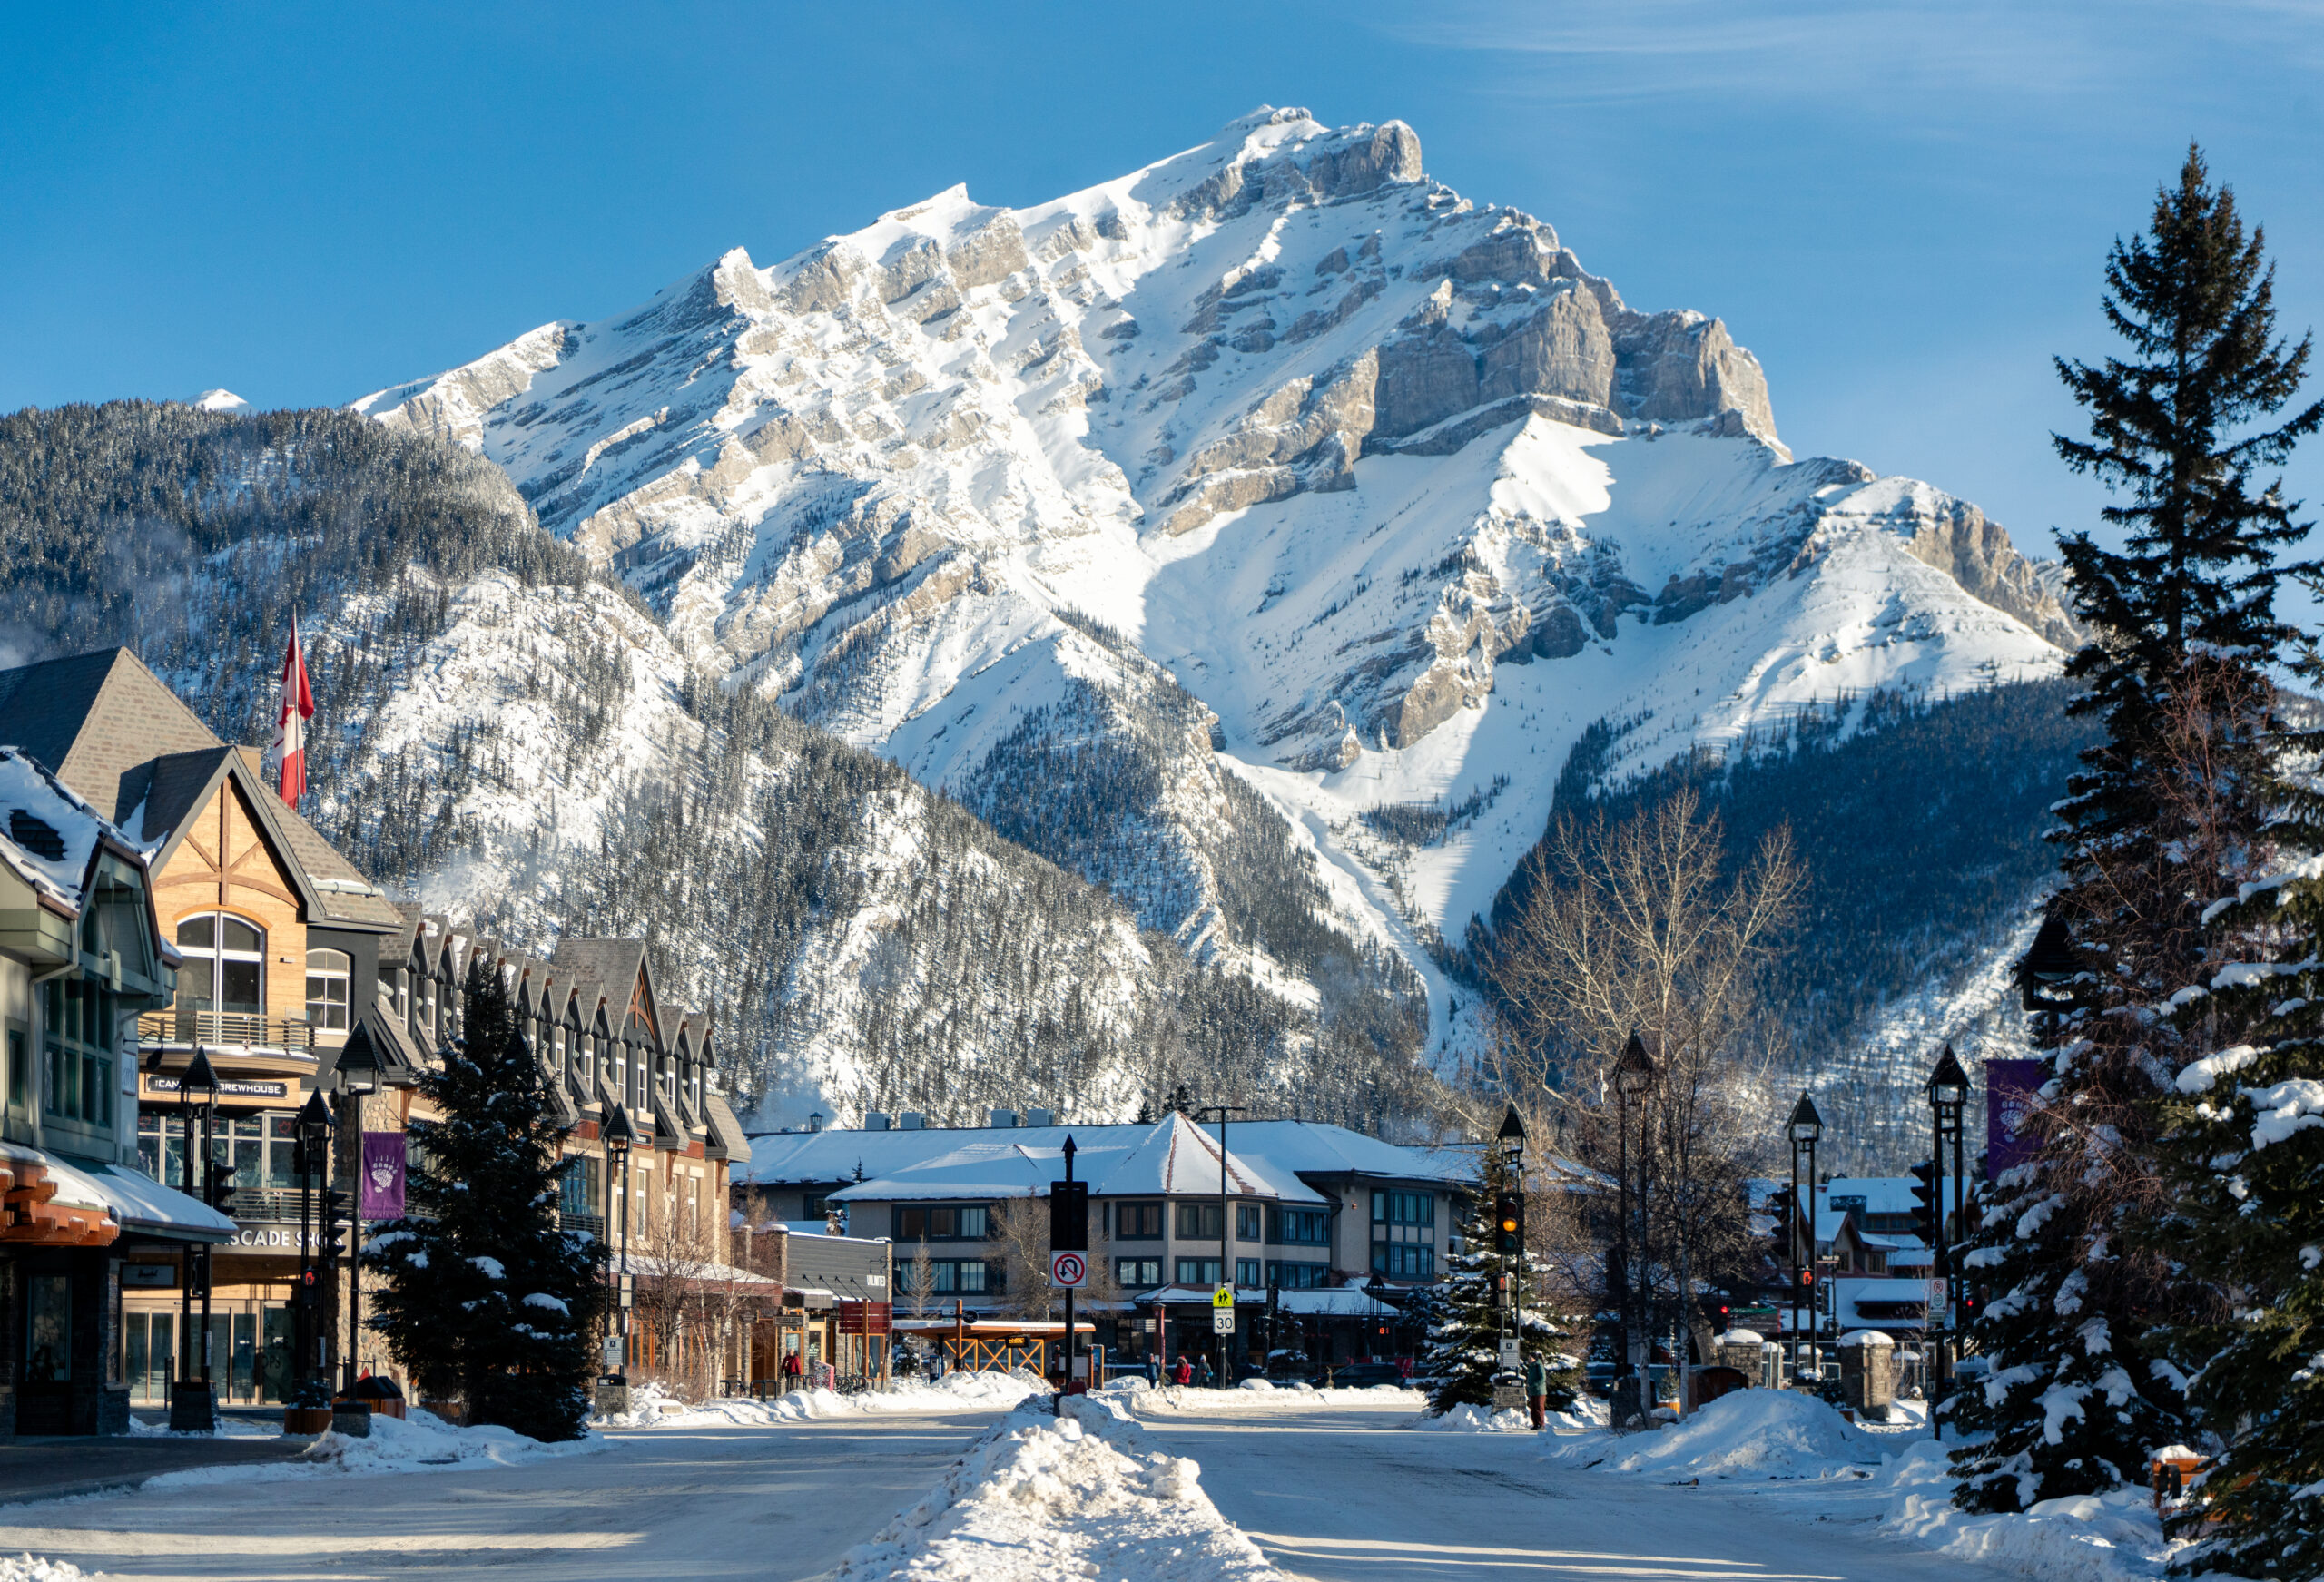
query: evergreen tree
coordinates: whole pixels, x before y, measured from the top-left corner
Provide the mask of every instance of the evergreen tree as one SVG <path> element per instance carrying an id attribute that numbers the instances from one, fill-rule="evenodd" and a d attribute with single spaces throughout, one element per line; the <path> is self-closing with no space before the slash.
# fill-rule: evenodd
<path id="1" fill-rule="evenodd" d="M 1973 1510 L 2017 1509 L 2035 1499 L 2102 1491 L 2139 1475 L 2151 1450 L 2189 1433 L 2181 1372 L 2164 1358 L 2139 1355 L 2168 1316 L 2208 1306 L 2204 1274 L 2186 1263 L 2162 1177 L 2163 1108 L 2173 1077 L 2228 1027 L 2213 1007 L 2194 1018 L 2175 1015 L 2181 988 L 2207 982 L 2223 962 L 2201 915 L 2210 898 L 2236 887 L 2263 844 L 2273 698 L 2265 673 L 2292 634 L 2272 608 L 2284 567 L 2275 552 L 2302 534 L 2279 486 L 2254 478 L 2324 421 L 2324 403 L 2258 434 L 2240 431 L 2291 401 L 2309 350 L 2275 339 L 2272 280 L 2259 231 L 2247 235 L 2230 191 L 2211 187 L 2199 151 L 2191 149 L 2176 186 L 2159 192 L 2147 234 L 2117 243 L 2108 259 L 2105 315 L 2132 354 L 2094 367 L 2060 359 L 2059 373 L 2091 416 L 2090 439 L 2055 438 L 2061 457 L 2117 493 L 2102 515 L 2124 540 L 2117 551 L 2080 532 L 2062 540 L 2078 612 L 2094 637 L 2067 665 L 2088 690 L 2072 707 L 2104 725 L 2060 809 L 2064 885 L 2056 908 L 2088 972 L 2031 1125 L 2036 1155 L 1981 1193 L 1967 1267 L 1993 1288 L 1975 1337 L 1994 1369 L 1982 1388 L 1953 1402 L 1953 1421 L 1984 1437 L 1955 1452 L 1956 1503 Z"/>
<path id="2" fill-rule="evenodd" d="M 1427 1344 L 1415 1382 L 1429 1390 L 1431 1414 L 1441 1415 L 1463 1403 L 1490 1408 L 1502 1324 L 1492 1282 L 1502 1271 L 1502 1259 L 1496 1251 L 1495 1195 L 1512 1177 L 1491 1147 L 1461 1226 L 1462 1250 L 1449 1256 L 1447 1280 L 1426 1291 Z M 1518 1336 L 1523 1359 L 1541 1359 L 1549 1371 L 1548 1406 L 1552 1410 L 1569 1410 L 1580 1388 L 1581 1358 L 1571 1351 L 1576 1329 L 1570 1318 L 1541 1304 L 1548 1270 L 1529 1253 L 1523 1257 L 1526 1303 L 1519 1313 Z"/>
<path id="3" fill-rule="evenodd" d="M 2213 1052 L 2179 1072 L 2163 1145 L 2172 1207 L 2168 1227 L 2223 1300 L 2184 1314 L 2164 1332 L 2173 1360 L 2191 1374 L 2190 1395 L 2218 1455 L 2181 1526 L 2197 1542 L 2176 1561 L 2181 1570 L 2214 1570 L 2259 1578 L 2324 1576 L 2324 794 L 2314 775 L 2324 751 L 2324 728 L 2285 732 L 2273 791 L 2281 812 L 2262 858 L 2269 870 L 2224 896 L 2206 915 L 2229 966 L 2189 996 L 2182 1017 L 2232 1030 L 2207 1040 Z M 2324 658 L 2310 651 L 2297 668 L 2310 685 L 2324 678 Z"/>
<path id="4" fill-rule="evenodd" d="M 561 1135 L 538 1061 L 526 1046 L 499 974 L 473 968 L 463 989 L 463 1037 L 443 1046 L 439 1066 L 421 1078 L 418 1091 L 444 1118 L 417 1125 L 407 1215 L 387 1223 L 364 1247 L 363 1264 L 383 1279 L 372 1322 L 425 1395 L 464 1398 L 473 1422 L 496 1423 L 543 1440 L 577 1438 L 583 1430 L 605 1292 L 601 1245 L 595 1238 L 561 1230 L 556 1220 Z"/>

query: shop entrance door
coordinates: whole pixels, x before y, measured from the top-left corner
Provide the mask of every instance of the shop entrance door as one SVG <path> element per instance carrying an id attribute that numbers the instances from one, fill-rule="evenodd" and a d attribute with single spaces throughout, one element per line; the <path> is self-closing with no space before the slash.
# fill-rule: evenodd
<path id="1" fill-rule="evenodd" d="M 68 1274 L 34 1272 L 25 1279 L 25 1327 L 22 1384 L 18 1392 L 16 1430 L 19 1435 L 68 1433 L 70 1430 L 73 1323 L 71 1280 Z"/>
<path id="2" fill-rule="evenodd" d="M 174 1376 L 176 1314 L 130 1312 L 124 1314 L 127 1377 L 134 1404 L 153 1405 L 168 1403 L 170 1384 Z"/>
<path id="3" fill-rule="evenodd" d="M 292 1334 L 291 1312 L 286 1306 L 270 1305 L 263 1308 L 263 1349 L 260 1360 L 259 1392 L 261 1400 L 271 1404 L 285 1401 L 291 1392 Z"/>

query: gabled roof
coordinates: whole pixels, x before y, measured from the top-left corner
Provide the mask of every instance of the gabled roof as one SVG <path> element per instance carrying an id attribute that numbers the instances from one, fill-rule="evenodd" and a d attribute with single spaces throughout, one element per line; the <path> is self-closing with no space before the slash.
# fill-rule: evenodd
<path id="1" fill-rule="evenodd" d="M 1047 1195 L 1050 1182 L 1064 1175 L 1062 1145 L 1069 1135 L 1077 1144 L 1076 1174 L 1098 1196 L 1164 1194 L 1216 1196 L 1220 1184 L 1217 1142 L 1176 1112 L 1151 1125 L 965 1129 L 959 1131 L 828 1132 L 759 1138 L 768 1155 L 750 1174 L 754 1181 L 793 1179 L 851 1181 L 860 1163 L 865 1178 L 832 1195 L 843 1202 Z M 1277 1172 L 1230 1148 L 1227 1164 L 1235 1195 L 1305 1204 L 1326 1201 L 1294 1174 Z M 784 1148 L 779 1157 L 771 1146 L 797 1142 L 820 1146 Z M 795 1174 L 802 1166 L 829 1174 Z"/>
<path id="2" fill-rule="evenodd" d="M 1395 1145 L 1337 1125 L 1296 1120 L 1236 1122 L 1229 1127 L 1228 1139 L 1233 1154 L 1262 1160 L 1278 1169 L 1305 1175 L 1351 1174 L 1453 1183 L 1472 1183 L 1478 1178 L 1480 1157 L 1475 1145 L 1452 1145 L 1432 1148 Z"/>
<path id="3" fill-rule="evenodd" d="M 724 1156 L 732 1167 L 747 1164 L 753 1155 L 740 1122 L 723 1096 L 712 1091 L 704 1096 L 707 1126 L 706 1150 L 712 1156 Z"/>
<path id="4" fill-rule="evenodd" d="M 122 801 L 123 777 L 158 756 L 220 747 L 220 739 L 127 648 L 118 646 L 0 672 L 0 741 L 12 741 L 54 769 L 107 818 L 124 824 L 133 804 Z"/>
<path id="5" fill-rule="evenodd" d="M 118 647 L 0 672 L 0 741 L 15 739 L 161 864 L 173 851 L 188 820 L 230 778 L 239 786 L 274 850 L 290 870 L 313 922 L 376 929 L 395 927 L 401 917 L 384 895 L 299 814 L 264 787 L 256 771 L 255 750 L 227 747 L 129 649 Z"/>
<path id="6" fill-rule="evenodd" d="M 109 842 L 126 849 L 128 843 L 99 812 L 65 786 L 35 758 L 18 749 L 0 746 L 0 861 L 46 900 L 76 916 L 81 909 L 90 870 L 101 847 Z"/>

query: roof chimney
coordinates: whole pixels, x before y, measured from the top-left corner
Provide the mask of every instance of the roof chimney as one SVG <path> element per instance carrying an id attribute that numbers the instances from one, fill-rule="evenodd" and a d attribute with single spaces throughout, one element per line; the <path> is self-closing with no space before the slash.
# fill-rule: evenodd
<path id="1" fill-rule="evenodd" d="M 872 1132 L 884 1132 L 890 1129 L 890 1116 L 884 1112 L 872 1111 L 866 1113 L 864 1119 L 864 1129 Z"/>
<path id="2" fill-rule="evenodd" d="M 1014 1111 L 1003 1108 L 995 1108 L 990 1111 L 990 1125 L 995 1128 L 1012 1128 L 1019 1125 L 1018 1116 Z"/>
<path id="3" fill-rule="evenodd" d="M 1035 1108 L 1025 1111 L 1025 1125 L 1035 1127 L 1048 1127 L 1056 1124 L 1054 1111 L 1044 1108 Z"/>
<path id="4" fill-rule="evenodd" d="M 898 1117 L 899 1127 L 902 1130 L 915 1130 L 923 1129 L 926 1124 L 924 1114 L 918 1112 L 902 1112 Z"/>

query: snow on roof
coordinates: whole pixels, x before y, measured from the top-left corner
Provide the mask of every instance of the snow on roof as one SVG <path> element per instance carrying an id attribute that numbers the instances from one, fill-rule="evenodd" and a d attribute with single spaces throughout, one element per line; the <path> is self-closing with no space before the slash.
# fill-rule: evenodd
<path id="1" fill-rule="evenodd" d="M 1050 1183 L 1064 1176 L 1063 1144 L 1069 1135 L 1077 1144 L 1076 1174 L 1096 1196 L 1157 1194 L 1216 1195 L 1221 1190 L 1217 1140 L 1175 1112 L 1147 1126 L 989 1128 L 912 1133 L 809 1134 L 810 1137 L 858 1137 L 881 1140 L 917 1139 L 919 1147 L 880 1149 L 891 1163 L 886 1169 L 831 1194 L 841 1203 L 1047 1196 Z M 1291 1172 L 1248 1155 L 1237 1145 L 1230 1148 L 1226 1169 L 1236 1195 L 1300 1203 L 1326 1201 Z"/>
<path id="2" fill-rule="evenodd" d="M 1174 1113 L 1149 1124 L 823 1131 L 755 1135 L 746 1180 L 754 1184 L 852 1182 L 838 1197 L 875 1199 L 966 1195 L 981 1169 L 999 1195 L 1044 1194 L 1049 1180 L 1061 1175 L 1061 1147 L 1068 1135 L 1077 1144 L 1077 1172 L 1098 1196 L 1148 1193 L 1216 1194 L 1219 1187 L 1216 1134 Z M 1473 1153 L 1462 1147 L 1429 1148 L 1394 1145 L 1321 1122 L 1272 1121 L 1231 1124 L 1227 1139 L 1237 1193 L 1301 1202 L 1320 1201 L 1299 1179 L 1302 1174 L 1358 1174 L 1452 1183 L 1472 1178 Z M 867 1191 L 871 1185 L 900 1185 L 908 1175 L 929 1189 L 904 1193 Z"/>
<path id="3" fill-rule="evenodd" d="M 15 747 L 0 747 L 0 860 L 40 893 L 77 910 L 91 861 L 100 840 L 109 835 L 125 846 L 129 843 L 112 825 L 34 758 Z"/>
<path id="4" fill-rule="evenodd" d="M 231 1238 L 237 1232 L 235 1222 L 193 1197 L 165 1185 L 141 1172 L 115 1164 L 81 1172 L 103 1195 L 124 1228 L 186 1232 Z"/>

